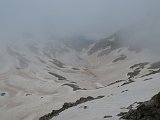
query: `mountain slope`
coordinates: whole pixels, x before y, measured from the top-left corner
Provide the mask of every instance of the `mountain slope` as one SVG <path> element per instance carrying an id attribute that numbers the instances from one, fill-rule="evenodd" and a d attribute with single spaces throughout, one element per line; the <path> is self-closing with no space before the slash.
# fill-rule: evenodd
<path id="1" fill-rule="evenodd" d="M 137 52 L 135 49 L 129 49 L 131 45 L 123 45 L 119 44 L 119 37 L 115 34 L 107 38 L 94 42 L 91 44 L 87 42 L 87 48 L 85 44 L 84 49 L 78 50 L 63 41 L 45 41 L 29 39 L 24 42 L 23 40 L 15 41 L 2 41 L 0 49 L 0 68 L 0 115 L 3 120 L 36 120 L 53 110 L 61 108 L 65 102 L 74 102 L 82 97 L 86 97 L 91 96 L 95 97 L 104 95 L 105 98 L 89 102 L 83 104 L 69 109 L 53 119 L 72 119 L 77 120 L 81 118 L 90 120 L 99 119 L 103 119 L 103 116 L 113 116 L 108 119 L 117 119 L 119 118 L 115 115 L 123 111 L 120 107 L 124 107 L 137 101 L 141 101 L 149 99 L 154 94 L 160 90 L 158 86 L 159 70 L 160 67 L 158 63 L 160 57 L 156 54 L 152 54 L 148 49 L 143 49 Z M 83 109 L 83 105 L 90 106 L 85 110 Z M 144 94 L 147 90 L 147 95 L 141 98 L 140 96 Z M 83 45 L 79 48 L 83 48 L 84 42 Z M 97 114 L 91 115 L 96 112 Z M 139 91 L 139 94 L 135 94 Z M 132 93 L 135 96 L 131 96 Z M 95 103 L 93 106 L 92 102 Z"/>
<path id="2" fill-rule="evenodd" d="M 142 102 L 148 100 L 154 95 L 159 92 L 159 83 L 160 85 L 159 76 L 160 78 L 159 74 L 156 75 L 151 75 L 153 76 L 138 79 L 136 82 L 128 84 L 129 85 L 122 86 L 121 87 L 122 83 L 118 83 L 116 84 L 103 89 L 105 91 L 104 96 L 105 94 L 105 97 L 101 99 L 85 103 L 69 109 L 61 113 L 57 116 L 52 119 L 53 120 L 65 120 L 63 119 L 70 120 L 79 120 L 83 119 L 88 120 L 103 120 L 107 119 L 112 120 L 117 120 L 121 117 L 117 115 L 121 113 L 121 112 L 125 112 L 129 110 L 131 108 L 128 106 L 132 105 L 132 107 L 134 107 L 138 106 L 139 102 Z M 152 79 L 150 80 L 144 81 L 144 80 L 149 78 L 152 77 Z M 87 106 L 86 110 L 85 108 L 84 110 L 84 106 Z M 98 90 L 101 91 L 103 90 Z M 108 119 L 107 117 L 108 115 Z"/>

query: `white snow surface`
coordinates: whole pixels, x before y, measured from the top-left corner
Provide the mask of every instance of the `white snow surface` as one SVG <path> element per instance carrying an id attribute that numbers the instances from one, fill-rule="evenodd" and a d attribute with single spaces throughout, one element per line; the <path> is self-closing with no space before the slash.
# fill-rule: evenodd
<path id="1" fill-rule="evenodd" d="M 136 80 L 136 82 L 124 86 L 118 87 L 117 88 L 118 85 L 117 84 L 103 89 L 103 90 L 105 97 L 101 99 L 96 100 L 84 103 L 72 108 L 68 109 L 61 113 L 57 116 L 52 119 L 53 120 L 83 120 L 81 119 L 88 120 L 105 120 L 104 116 L 113 116 L 107 119 L 110 120 L 119 120 L 119 117 L 116 115 L 119 114 L 121 112 L 125 112 L 129 110 L 130 109 L 126 109 L 128 106 L 136 102 L 143 102 L 151 99 L 151 97 L 158 93 L 160 90 L 160 79 L 159 81 L 160 75 L 158 74 L 152 76 L 152 80 L 145 81 L 143 80 L 148 78 L 149 77 L 144 78 L 140 78 Z M 83 106 L 87 106 L 87 109 L 84 109 Z M 124 90 L 129 90 L 123 93 L 122 92 L 122 91 L 126 91 Z M 96 95 L 96 90 L 95 93 Z"/>

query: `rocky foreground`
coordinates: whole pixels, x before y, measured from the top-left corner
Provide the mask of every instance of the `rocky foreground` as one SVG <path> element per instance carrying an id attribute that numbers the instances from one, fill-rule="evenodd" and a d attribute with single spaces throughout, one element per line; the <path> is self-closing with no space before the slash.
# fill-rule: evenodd
<path id="1" fill-rule="evenodd" d="M 144 102 L 139 105 L 137 109 L 131 109 L 126 113 L 122 113 L 119 115 L 122 115 L 121 119 L 122 117 L 122 119 L 131 120 L 160 120 L 160 91 L 157 95 L 153 96 L 151 100 Z"/>

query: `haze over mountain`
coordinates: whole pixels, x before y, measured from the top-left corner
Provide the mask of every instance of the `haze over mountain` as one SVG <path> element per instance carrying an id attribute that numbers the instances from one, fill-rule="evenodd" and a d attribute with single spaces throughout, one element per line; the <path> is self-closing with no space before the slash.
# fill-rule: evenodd
<path id="1" fill-rule="evenodd" d="M 73 0 L 65 1 L 66 0 L 58 1 L 59 0 L 49 1 L 37 0 L 33 1 L 29 0 L 25 1 L 17 0 L 12 1 L 1 1 L 0 8 L 1 14 L 0 12 L 1 17 L 0 24 L 1 38 L 9 39 L 12 38 L 16 39 L 25 34 L 31 34 L 39 39 L 47 39 L 51 36 L 54 36 L 56 38 L 71 36 L 76 34 L 92 38 L 93 39 L 101 38 L 114 33 L 114 32 L 138 21 L 144 19 L 149 16 L 155 16 L 159 15 L 159 1 L 142 0 L 140 1 L 136 0 L 132 1 L 125 0 L 121 1 L 111 0 L 113 1 L 104 0 L 98 1 L 94 0 L 90 0 L 86 1 L 86 0 L 77 1 Z"/>
<path id="2" fill-rule="evenodd" d="M 93 0 L 83 0 L 79 1 L 71 0 L 54 1 L 30 0 L 25 1 L 17 0 L 12 1 L 0 1 L 0 15 L 2 19 L 0 19 L 0 120 L 65 120 L 103 120 L 107 119 L 112 120 L 119 120 L 121 117 L 130 120 L 135 120 L 135 115 L 140 116 L 138 120 L 142 120 L 146 119 L 153 120 L 159 120 L 159 97 L 153 97 L 151 100 L 149 99 L 160 91 L 159 83 L 160 74 L 160 57 L 159 53 L 160 35 L 160 18 L 159 9 L 160 1 L 140 0 L 129 1 L 127 0 L 120 1 L 112 0 L 114 1 L 104 0 L 99 1 Z M 152 112 L 141 111 L 147 108 Z M 133 110 L 135 114 L 130 114 Z M 141 110 L 139 114 L 136 112 Z M 141 102 L 148 101 L 144 103 Z"/>

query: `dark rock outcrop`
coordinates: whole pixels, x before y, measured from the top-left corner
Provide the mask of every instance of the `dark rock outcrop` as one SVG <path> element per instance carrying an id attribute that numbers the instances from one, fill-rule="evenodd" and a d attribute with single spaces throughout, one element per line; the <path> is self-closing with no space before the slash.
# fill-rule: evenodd
<path id="1" fill-rule="evenodd" d="M 104 116 L 104 118 L 111 118 L 113 116 Z"/>
<path id="2" fill-rule="evenodd" d="M 58 80 L 68 80 L 66 78 L 57 74 L 52 72 L 47 72 L 50 74 L 58 78 Z"/>
<path id="3" fill-rule="evenodd" d="M 102 39 L 98 42 L 95 44 L 94 45 L 88 52 L 88 55 L 91 55 L 96 52 L 100 50 L 104 50 L 108 48 L 109 46 L 110 48 L 110 49 L 106 51 L 103 51 L 103 53 L 100 53 L 98 56 L 104 55 L 106 53 L 107 54 L 111 52 L 113 50 L 120 48 L 121 46 L 119 39 L 119 38 L 118 34 L 114 34 L 106 38 Z M 112 39 L 114 40 L 111 40 Z"/>
<path id="4" fill-rule="evenodd" d="M 129 79 L 128 81 L 124 82 L 121 86 L 127 85 L 134 82 L 133 80 Z"/>
<path id="5" fill-rule="evenodd" d="M 138 74 L 142 71 L 141 70 L 145 68 L 145 66 L 149 64 L 149 62 L 142 62 L 144 63 L 140 63 L 132 65 L 130 68 L 132 71 L 133 72 L 130 72 L 126 75 L 130 77 L 127 79 L 131 79 L 134 78 L 138 75 L 140 75 Z"/>
<path id="6" fill-rule="evenodd" d="M 56 59 L 52 59 L 52 61 L 49 61 L 58 67 L 61 68 L 66 68 L 64 66 L 65 64 L 60 61 Z"/>
<path id="7" fill-rule="evenodd" d="M 81 88 L 77 85 L 69 83 L 65 83 L 67 84 L 63 84 L 62 86 L 68 86 L 73 88 L 73 91 L 80 90 L 85 90 L 87 89 L 83 89 Z"/>
<path id="8" fill-rule="evenodd" d="M 151 72 L 140 77 L 150 76 L 149 75 L 160 73 L 160 69 L 157 70 L 154 71 L 154 70 L 149 71 Z"/>
<path id="9" fill-rule="evenodd" d="M 114 82 L 107 85 L 108 86 L 115 85 L 113 84 L 119 83 L 124 81 L 126 80 L 118 80 Z"/>
<path id="10" fill-rule="evenodd" d="M 72 68 L 74 70 L 81 70 L 78 68 L 74 68 L 76 67 Z"/>
<path id="11" fill-rule="evenodd" d="M 0 96 L 5 96 L 7 94 L 5 93 L 0 93 Z"/>
<path id="12" fill-rule="evenodd" d="M 150 100 L 142 103 L 136 108 L 138 109 L 133 110 L 135 109 L 130 109 L 128 112 L 124 113 L 120 113 L 119 116 L 122 116 L 121 119 L 132 120 L 160 120 L 160 91 L 158 94 L 151 98 L 153 99 Z"/>
<path id="13" fill-rule="evenodd" d="M 40 120 L 49 120 L 58 115 L 60 114 L 58 113 L 60 113 L 67 109 L 78 105 L 85 102 L 97 99 L 103 98 L 105 96 L 99 96 L 95 98 L 94 98 L 90 96 L 89 96 L 86 98 L 82 97 L 78 100 L 77 101 L 72 103 L 73 102 L 68 103 L 64 103 L 62 107 L 63 108 L 61 108 L 58 110 L 54 110 L 50 113 L 41 117 L 41 118 L 38 119 Z"/>
<path id="14" fill-rule="evenodd" d="M 140 70 L 135 70 L 132 72 L 130 72 L 126 75 L 130 77 L 128 79 L 134 78 L 135 76 L 140 75 L 138 74 L 142 71 Z"/>
<path id="15" fill-rule="evenodd" d="M 152 63 L 148 69 L 159 69 L 160 67 L 160 61 L 158 62 Z"/>
<path id="16" fill-rule="evenodd" d="M 142 62 L 144 63 L 139 63 L 134 65 L 130 67 L 130 69 L 139 68 L 137 69 L 142 69 L 147 65 L 150 63 L 146 62 Z"/>

